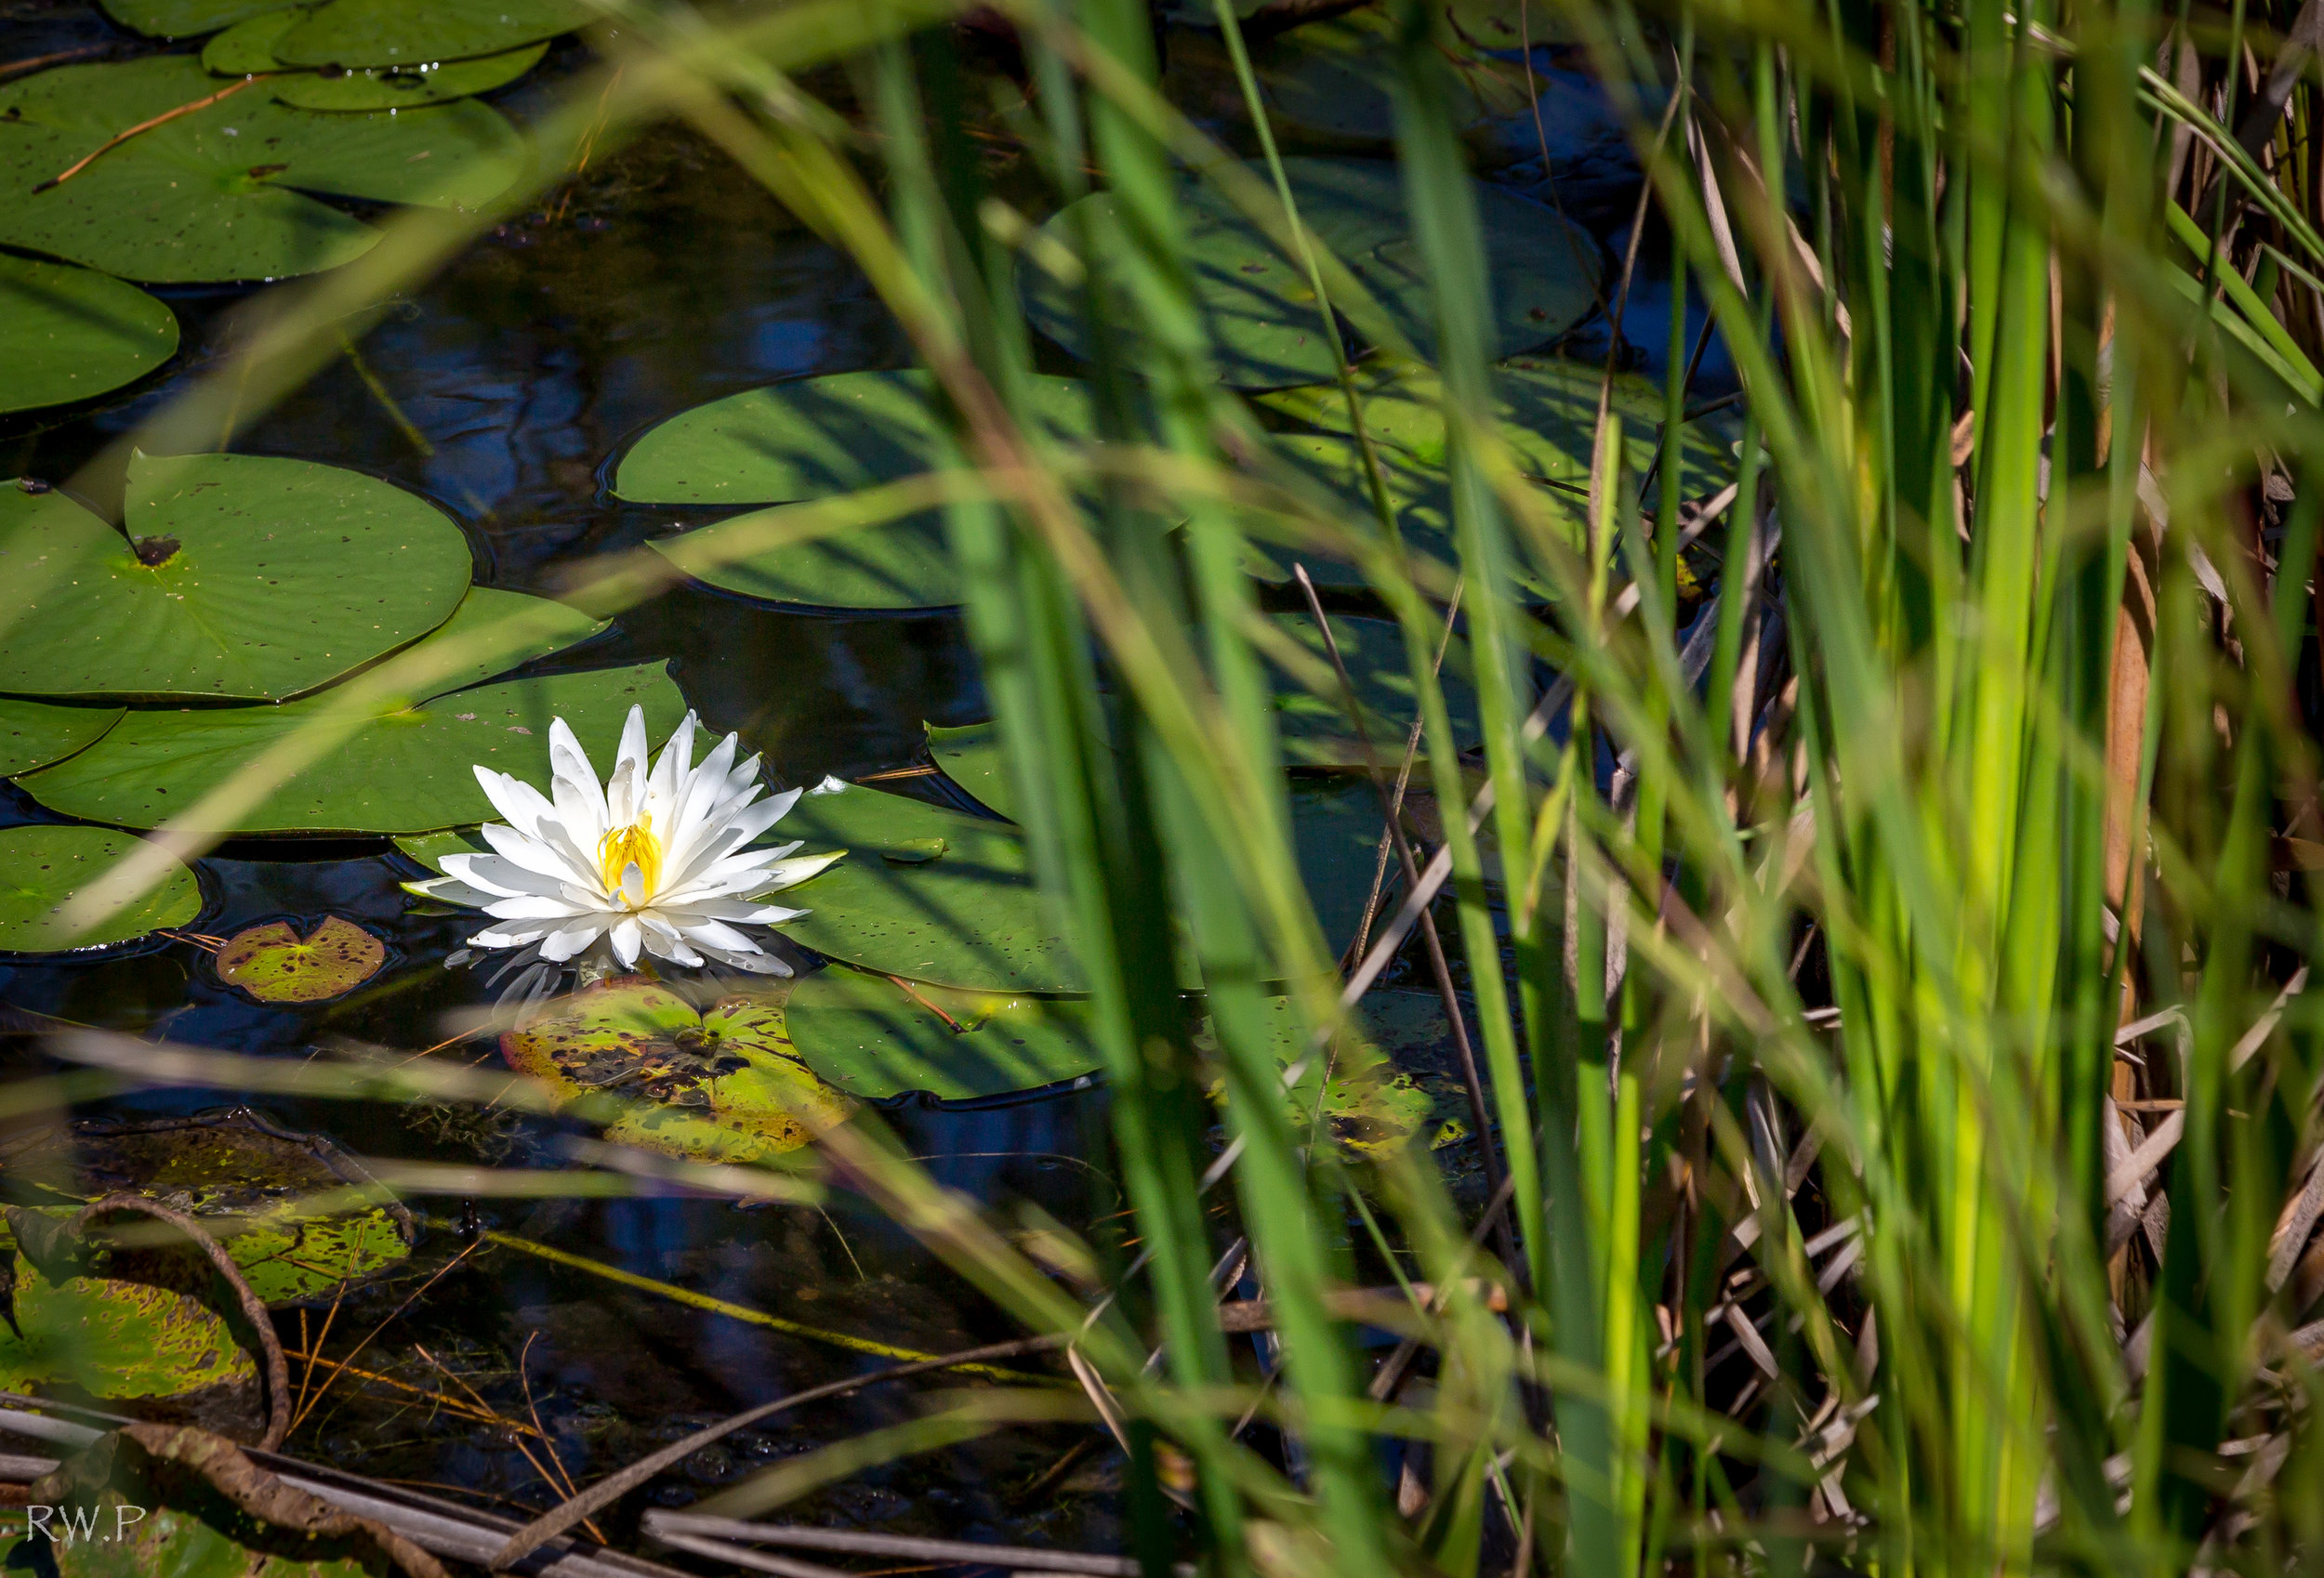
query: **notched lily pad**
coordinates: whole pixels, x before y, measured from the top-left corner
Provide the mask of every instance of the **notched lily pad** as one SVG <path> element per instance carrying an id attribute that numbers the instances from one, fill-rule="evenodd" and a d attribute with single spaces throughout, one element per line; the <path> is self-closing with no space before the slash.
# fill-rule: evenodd
<path id="1" fill-rule="evenodd" d="M 981 1098 L 1052 1085 L 1094 1072 L 1098 1063 L 1089 1029 L 1086 1001 L 997 993 L 971 993 L 897 980 L 836 965 L 797 980 L 785 1006 L 787 1024 L 798 1055 L 828 1082 L 862 1098 L 878 1099 L 918 1090 L 945 1100 Z"/>
<path id="2" fill-rule="evenodd" d="M 173 861 L 161 885 L 91 929 L 69 927 L 63 914 L 73 898 L 108 874 L 143 842 L 132 835 L 99 827 L 25 825 L 0 830 L 0 952 L 49 953 L 119 943 L 164 927 L 186 926 L 203 908 L 199 887 L 191 870 Z"/>
<path id="3" fill-rule="evenodd" d="M 0 364 L 9 371 L 0 386 L 0 414 L 80 401 L 134 382 L 169 360 L 178 348 L 179 327 L 168 306 L 131 284 L 88 270 L 0 253 Z"/>
<path id="4" fill-rule="evenodd" d="M 723 996 L 700 1008 L 668 984 L 640 977 L 622 977 L 586 987 L 501 1038 L 501 1052 L 510 1067 L 542 1083 L 561 1102 L 599 1092 L 653 1104 L 650 1110 L 626 1115 L 607 1129 L 607 1138 L 673 1154 L 746 1162 L 794 1151 L 847 1116 L 847 1100 L 799 1058 L 786 1033 L 781 1004 L 772 993 Z"/>
<path id="5" fill-rule="evenodd" d="M 14 691 L 60 697 L 195 698 L 276 701 L 313 690 L 441 625 L 464 598 L 472 559 L 461 530 L 426 500 L 359 472 L 306 461 L 225 454 L 165 457 L 137 454 L 128 466 L 125 534 L 61 493 L 0 487 L 0 674 Z"/>
<path id="6" fill-rule="evenodd" d="M 387 958 L 386 943 L 361 926 L 332 914 L 303 937 L 295 924 L 285 919 L 248 927 L 228 940 L 215 957 L 218 977 L 263 1003 L 316 1003 L 342 995 L 376 975 Z"/>
<path id="7" fill-rule="evenodd" d="M 480 763 L 546 786 L 549 725 L 561 717 L 601 763 L 609 761 L 630 706 L 644 705 L 650 736 L 662 737 L 683 717 L 685 702 L 661 663 L 476 684 L 495 673 L 588 637 L 605 626 L 571 608 L 519 594 L 475 587 L 450 622 L 418 646 L 439 643 L 446 664 L 464 662 L 439 680 L 435 694 L 407 705 L 386 701 L 351 736 L 222 830 L 250 834 L 350 833 L 408 834 L 480 822 L 495 814 L 474 780 L 473 766 Z M 330 708 L 334 698 L 326 694 L 277 706 L 133 712 L 97 747 L 19 782 L 43 804 L 91 820 L 149 827 L 188 809 L 243 765 Z M 478 643 L 495 628 L 528 637 L 523 644 L 485 659 Z"/>
<path id="8" fill-rule="evenodd" d="M 367 252 L 382 232 L 307 193 L 440 206 L 480 207 L 508 188 L 525 170 L 525 144 L 505 115 L 474 100 L 367 114 L 313 112 L 276 102 L 258 86 L 221 82 L 189 55 L 155 55 L 127 61 L 61 66 L 0 85 L 0 240 L 141 282 L 180 283 L 275 279 L 336 267 Z M 61 182 L 57 178 L 125 129 L 183 111 L 109 150 Z"/>

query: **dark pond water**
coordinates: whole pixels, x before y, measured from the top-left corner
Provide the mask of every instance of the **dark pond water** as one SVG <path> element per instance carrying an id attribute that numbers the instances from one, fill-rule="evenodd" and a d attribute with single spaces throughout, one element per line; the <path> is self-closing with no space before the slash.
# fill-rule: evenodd
<path id="1" fill-rule="evenodd" d="M 376 474 L 431 497 L 469 531 L 482 585 L 542 589 L 561 563 L 639 542 L 674 512 L 618 504 L 604 490 L 609 460 L 643 427 L 716 397 L 785 377 L 903 364 L 904 342 L 856 271 L 705 145 L 667 130 L 600 161 L 539 210 L 507 224 L 394 309 L 366 339 L 237 441 L 243 451 L 325 460 Z M 548 1506 L 552 1491 L 509 1428 L 463 1418 L 425 1394 L 475 1395 L 513 1419 L 535 1403 L 565 1473 L 583 1481 L 714 1417 L 867 1365 L 868 1360 L 610 1282 L 469 1236 L 461 1219 L 789 1319 L 935 1352 L 1012 1335 L 999 1316 L 873 1215 L 839 1203 L 824 1213 L 667 1198 L 532 1203 L 439 1202 L 409 1269 L 348 1298 L 321 1350 L 343 1358 L 377 1326 L 361 1364 L 402 1387 L 342 1379 L 293 1436 L 290 1450 L 388 1478 L 458 1489 L 506 1509 Z M 337 1037 L 415 1050 L 438 1043 L 444 1016 L 486 995 L 479 977 L 442 967 L 469 923 L 415 914 L 395 883 L 418 873 L 383 845 L 240 842 L 203 861 L 204 932 L 220 936 L 267 917 L 348 915 L 391 941 L 390 967 L 350 999 L 306 1010 L 258 1006 L 219 981 L 200 948 L 158 940 L 92 961 L 0 965 L 0 1003 L 141 1035 L 290 1058 Z M 984 717 L 973 662 L 953 616 L 829 618 L 683 588 L 624 616 L 586 664 L 662 659 L 714 730 L 738 730 L 785 782 L 859 776 L 915 761 L 924 722 L 964 723 Z M 1106 1548 L 1115 1545 L 1116 1462 L 1076 1430 L 1022 1430 L 862 1476 L 790 1510 L 823 1520 Z M 993 1203 L 1031 1202 L 1070 1224 L 1103 1223 L 1119 1205 L 1104 1172 L 1102 1090 L 978 1111 L 905 1104 L 888 1117 L 943 1180 Z M 212 363 L 240 290 L 163 289 L 185 325 L 185 350 L 163 374 L 100 408 L 0 424 L 0 473 L 66 480 Z M 276 1122 L 331 1134 L 362 1154 L 448 1162 L 557 1165 L 555 1124 L 269 1098 Z M 1506 179 L 1538 191 L 1544 137 L 1570 197 L 1618 247 L 1634 178 L 1608 155 L 1603 107 L 1571 64 L 1544 59 L 1546 119 L 1512 146 Z M 643 1499 L 678 1506 L 768 1461 L 903 1415 L 911 1400 L 900 1387 L 818 1409 L 698 1455 Z M 0 62 L 76 48 L 143 48 L 87 5 L 0 0 Z M 1623 330 L 1632 364 L 1659 371 L 1670 307 L 1657 240 L 1649 238 Z M 548 101 L 583 57 L 568 40 L 531 79 L 495 98 L 520 119 Z M 232 1104 L 232 1091 L 125 1097 L 101 1110 L 147 1115 Z M 47 817 L 0 785 L 0 825 Z M 20 1037 L 4 1052 L 11 1077 L 47 1067 Z M 1577 354 L 1605 354 L 1602 319 L 1578 331 Z M 1697 387 L 1716 395 L 1729 375 L 1714 348 Z"/>

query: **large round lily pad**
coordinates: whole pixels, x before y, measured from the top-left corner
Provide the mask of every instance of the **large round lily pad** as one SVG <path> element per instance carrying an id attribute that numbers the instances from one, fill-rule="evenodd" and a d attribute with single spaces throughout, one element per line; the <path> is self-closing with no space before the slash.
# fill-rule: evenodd
<path id="1" fill-rule="evenodd" d="M 125 535 L 60 493 L 0 489 L 0 601 L 10 616 L 0 635 L 0 682 L 18 691 L 56 696 L 280 700 L 313 690 L 443 624 L 466 593 L 472 557 L 460 529 L 423 499 L 364 474 L 307 461 L 221 454 L 161 457 L 136 454 L 128 467 Z"/>
<path id="2" fill-rule="evenodd" d="M 868 788 L 853 785 L 803 796 L 777 830 L 785 840 L 802 839 L 808 854 L 844 848 L 848 857 L 790 891 L 784 902 L 812 912 L 777 928 L 792 940 L 859 967 L 970 991 L 1054 993 L 1087 989 L 1070 945 L 1054 931 L 1018 828 Z"/>
<path id="3" fill-rule="evenodd" d="M 0 387 L 0 414 L 79 401 L 130 383 L 168 361 L 179 344 L 178 324 L 167 306 L 132 285 L 90 270 L 0 253 L 0 363 L 9 370 Z"/>
<path id="4" fill-rule="evenodd" d="M 1333 377 L 1332 349 L 1304 271 L 1206 186 L 1190 180 L 1182 192 L 1186 256 L 1201 306 L 1208 318 L 1222 379 L 1235 388 L 1266 388 L 1320 382 Z M 1411 230 L 1397 165 L 1382 161 L 1292 157 L 1284 161 L 1303 223 L 1365 283 L 1393 322 L 1427 356 L 1434 344 L 1432 289 Z M 1591 310 L 1601 259 L 1596 242 L 1550 208 L 1478 182 L 1475 189 L 1489 275 L 1497 356 L 1513 354 L 1553 340 Z M 1082 292 L 1029 267 L 1020 276 L 1026 310 L 1040 330 L 1080 357 L 1091 353 Z M 1086 225 L 1089 247 L 1101 258 L 1125 245 L 1113 197 L 1100 192 L 1077 201 L 1042 227 L 1054 243 L 1078 255 Z M 1129 341 L 1126 355 L 1133 368 L 1143 359 L 1134 309 L 1123 299 L 1109 306 L 1109 322 Z"/>
<path id="5" fill-rule="evenodd" d="M 0 952 L 59 952 L 125 941 L 161 927 L 183 926 L 193 920 L 203 907 L 199 887 L 191 870 L 176 863 L 159 888 L 91 930 L 68 928 L 60 914 L 72 898 L 110 871 L 141 841 L 111 829 L 72 826 L 27 825 L 0 830 Z"/>
<path id="6" fill-rule="evenodd" d="M 923 371 L 905 370 L 852 373 L 792 380 L 728 396 L 677 414 L 647 430 L 622 459 L 615 477 L 615 494 L 632 502 L 671 504 L 774 504 L 829 496 L 926 472 L 938 465 L 943 428 L 931 408 L 933 382 Z M 1030 380 L 1032 404 L 1057 438 L 1078 439 L 1091 432 L 1089 388 L 1078 380 L 1039 375 Z"/>
<path id="7" fill-rule="evenodd" d="M 110 1193 L 129 1192 L 172 1202 L 218 1235 L 258 1297 L 271 1306 L 316 1297 L 399 1262 L 408 1255 L 415 1230 L 407 1211 L 391 1200 L 376 1198 L 324 1212 L 330 1198 L 366 1177 L 328 1137 L 282 1129 L 244 1111 L 144 1121 L 89 1120 L 14 1137 L 0 1151 L 0 1162 L 25 1195 L 60 1202 L 39 1209 L 48 1218 L 67 1216 L 81 1203 Z M 114 1258 L 125 1272 L 134 1268 L 119 1251 Z"/>
<path id="8" fill-rule="evenodd" d="M 454 675 L 430 697 L 407 707 L 383 707 L 352 735 L 220 832 L 407 834 L 477 822 L 496 815 L 475 782 L 471 767 L 480 763 L 546 786 L 549 723 L 561 717 L 601 765 L 610 761 L 630 706 L 644 705 L 649 734 L 658 739 L 674 727 L 685 712 L 683 698 L 660 664 L 533 677 L 463 689 L 525 658 L 569 644 L 602 627 L 567 609 L 556 621 L 562 628 L 528 651 Z M 332 707 L 328 693 L 279 706 L 132 712 L 99 745 L 19 782 L 35 799 L 70 814 L 132 826 L 152 826 L 188 809 L 244 764 Z M 431 641 L 453 642 L 514 615 L 537 611 L 542 600 L 478 588 Z"/>
<path id="9" fill-rule="evenodd" d="M 122 24 L 152 36 L 177 38 L 198 36 L 235 23 L 248 17 L 281 7 L 290 0 L 102 0 L 105 11 Z"/>
<path id="10" fill-rule="evenodd" d="M 284 34 L 273 50 L 280 59 L 294 65 L 383 68 L 462 59 L 502 52 L 567 33 L 599 18 L 601 11 L 584 0 L 330 0 Z"/>
<path id="11" fill-rule="evenodd" d="M 315 1003 L 341 996 L 373 977 L 386 961 L 386 948 L 381 940 L 356 923 L 332 914 L 304 935 L 291 921 L 276 921 L 248 927 L 227 940 L 216 955 L 215 967 L 219 978 L 264 1003 Z"/>
<path id="12" fill-rule="evenodd" d="M 608 1127 L 607 1138 L 670 1153 L 746 1162 L 795 1150 L 846 1116 L 847 1101 L 804 1064 L 789 1044 L 779 999 L 759 993 L 723 997 L 700 1009 L 668 984 L 639 977 L 623 977 L 588 986 L 500 1040 L 508 1065 L 542 1083 L 562 1102 L 598 1092 L 648 1104 Z"/>
<path id="13" fill-rule="evenodd" d="M 526 155 L 515 128 L 496 110 L 470 100 L 397 112 L 338 114 L 298 110 L 275 101 L 260 87 L 220 82 L 189 56 L 163 55 L 122 62 L 63 66 L 0 86 L 0 240 L 146 283 L 258 280 L 307 273 L 346 263 L 376 244 L 377 230 L 304 193 L 312 192 L 379 202 L 476 207 L 491 201 L 522 175 Z M 58 178 L 120 131 L 223 92 L 216 101 L 140 132 L 57 185 Z"/>
<path id="14" fill-rule="evenodd" d="M 1586 486 L 1591 464 L 1603 368 L 1551 357 L 1516 357 L 1494 368 L 1494 386 L 1500 433 L 1527 472 L 1549 481 Z M 1379 362 L 1356 370 L 1356 380 L 1367 428 L 1375 441 L 1434 467 L 1445 464 L 1446 446 L 1442 384 L 1430 370 L 1405 363 Z M 1733 474 L 1740 424 L 1726 413 L 1688 423 L 1682 443 L 1686 496 L 1698 497 L 1719 489 Z M 1623 417 L 1627 458 L 1636 475 L 1654 463 L 1665 409 L 1663 393 L 1653 382 L 1638 375 L 1617 375 L 1610 403 Z M 1261 403 L 1287 416 L 1339 434 L 1351 431 L 1343 398 L 1336 388 L 1274 390 L 1256 397 Z"/>
<path id="15" fill-rule="evenodd" d="M 122 708 L 102 706 L 62 706 L 12 698 L 0 698 L 0 778 L 26 772 L 73 755 L 102 737 L 123 716 Z"/>
<path id="16" fill-rule="evenodd" d="M 470 59 L 433 61 L 389 70 L 293 70 L 273 56 L 271 46 L 310 14 L 302 8 L 266 12 L 239 23 L 210 40 L 201 56 L 206 69 L 220 75 L 263 74 L 266 90 L 282 102 L 302 109 L 335 112 L 397 110 L 447 101 L 495 89 L 516 79 L 537 63 L 548 47 L 544 42 Z"/>
<path id="17" fill-rule="evenodd" d="M 751 532 L 801 506 L 789 505 L 754 512 L 647 545 L 694 579 L 722 590 L 781 603 L 839 609 L 896 610 L 950 607 L 963 601 L 966 595 L 941 516 L 924 512 L 887 525 L 855 530 L 742 558 L 727 559 L 728 546 L 739 533 Z"/>

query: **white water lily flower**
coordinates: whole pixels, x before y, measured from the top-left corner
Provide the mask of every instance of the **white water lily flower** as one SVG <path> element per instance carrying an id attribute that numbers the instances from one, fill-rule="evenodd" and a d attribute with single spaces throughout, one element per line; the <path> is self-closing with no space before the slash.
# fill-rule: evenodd
<path id="1" fill-rule="evenodd" d="M 634 967 L 641 953 L 691 967 L 713 960 L 753 972 L 789 975 L 789 968 L 736 927 L 782 923 L 808 913 L 757 901 L 815 874 L 845 852 L 795 857 L 799 842 L 748 850 L 743 847 L 781 819 L 800 797 L 796 789 L 760 800 L 758 756 L 736 767 L 737 736 L 730 733 L 698 767 L 691 764 L 697 718 L 691 711 L 650 766 L 642 707 L 631 708 L 611 775 L 602 785 L 586 754 L 562 718 L 550 727 L 551 794 L 479 764 L 476 778 L 507 823 L 486 823 L 480 833 L 495 852 L 445 856 L 442 878 L 406 886 L 429 897 L 482 909 L 498 923 L 469 939 L 488 949 L 536 946 L 543 960 L 564 962 L 605 938 L 623 968 Z"/>

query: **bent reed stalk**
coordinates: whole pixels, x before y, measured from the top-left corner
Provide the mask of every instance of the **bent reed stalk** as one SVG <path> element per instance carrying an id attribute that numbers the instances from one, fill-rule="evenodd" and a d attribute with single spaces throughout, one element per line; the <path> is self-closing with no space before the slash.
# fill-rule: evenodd
<path id="1" fill-rule="evenodd" d="M 537 129 L 537 196 L 576 158 L 664 116 L 689 123 L 859 264 L 938 383 L 956 453 L 945 475 L 802 509 L 733 556 L 944 505 L 977 649 L 1042 881 L 1088 980 L 1142 1266 L 1095 1314 L 862 1119 L 825 1137 L 828 1162 L 1036 1332 L 1067 1334 L 1129 1446 L 1134 1555 L 1156 1576 L 1191 1553 L 1224 1575 L 1877 1570 L 1883 1573 L 2309 1569 L 2324 1557 L 2324 1452 L 2315 1435 L 2318 1024 L 2291 982 L 2319 942 L 2315 593 L 2324 453 L 2324 192 L 2309 7 L 2166 13 L 2146 3 L 1776 6 L 1561 0 L 1553 14 L 1626 113 L 1680 299 L 1707 300 L 1749 412 L 1716 579 L 1690 613 L 1677 598 L 1686 341 L 1676 323 L 1657 475 L 1631 475 L 1619 418 L 1603 404 L 1584 508 L 1525 478 L 1496 418 L 1485 256 L 1447 88 L 1444 7 L 1393 0 L 1396 147 L 1433 305 L 1458 560 L 1441 565 L 1264 456 L 1252 412 L 1219 384 L 1182 244 L 1182 170 L 1255 218 L 1335 314 L 1392 352 L 1413 348 L 1292 209 L 1273 139 L 1255 177 L 1160 97 L 1148 15 L 1128 0 L 1006 0 L 1033 89 L 1013 121 L 1060 204 L 1102 183 L 1124 217 L 1121 246 L 1080 248 L 1103 445 L 1071 454 L 1030 417 L 1017 254 L 988 215 L 945 4 L 811 0 L 736 20 L 610 2 L 605 66 Z M 1513 1200 L 1514 1264 L 1485 1254 L 1424 1153 L 1356 1165 L 1287 1105 L 1262 1015 L 1284 982 L 1317 1046 L 1354 1032 L 1299 874 L 1244 551 L 1253 533 L 1347 558 L 1406 637 L 1459 942 Z M 345 322 L 439 267 L 497 216 L 420 213 L 346 270 L 261 300 L 244 349 L 146 427 L 148 449 L 218 444 L 333 355 Z M 1420 1309 L 1441 1358 L 1424 1400 L 1379 1392 L 1331 1298 L 1353 1279 L 1352 1204 L 1399 1276 L 1440 1291 Z M 1281 1340 L 1282 1374 L 1256 1393 L 1221 1329 L 1203 1191 L 1211 1080 L 1224 1085 L 1235 1210 Z M 159 835 L 182 851 L 420 677 L 394 659 L 346 688 L 344 717 L 281 748 Z M 1483 723 L 1482 758 L 1464 763 L 1435 669 L 1454 585 Z M 638 555 L 577 576 L 601 612 L 655 595 L 674 572 Z M 837 61 L 853 69 L 864 126 L 816 101 L 800 74 Z M 1215 1050 L 1171 984 L 1182 947 L 1199 964 Z M 1134 366 L 1101 304 L 1133 303 L 1143 347 Z M 1411 1441 L 1400 1487 L 1381 1473 L 1386 1440 Z"/>

